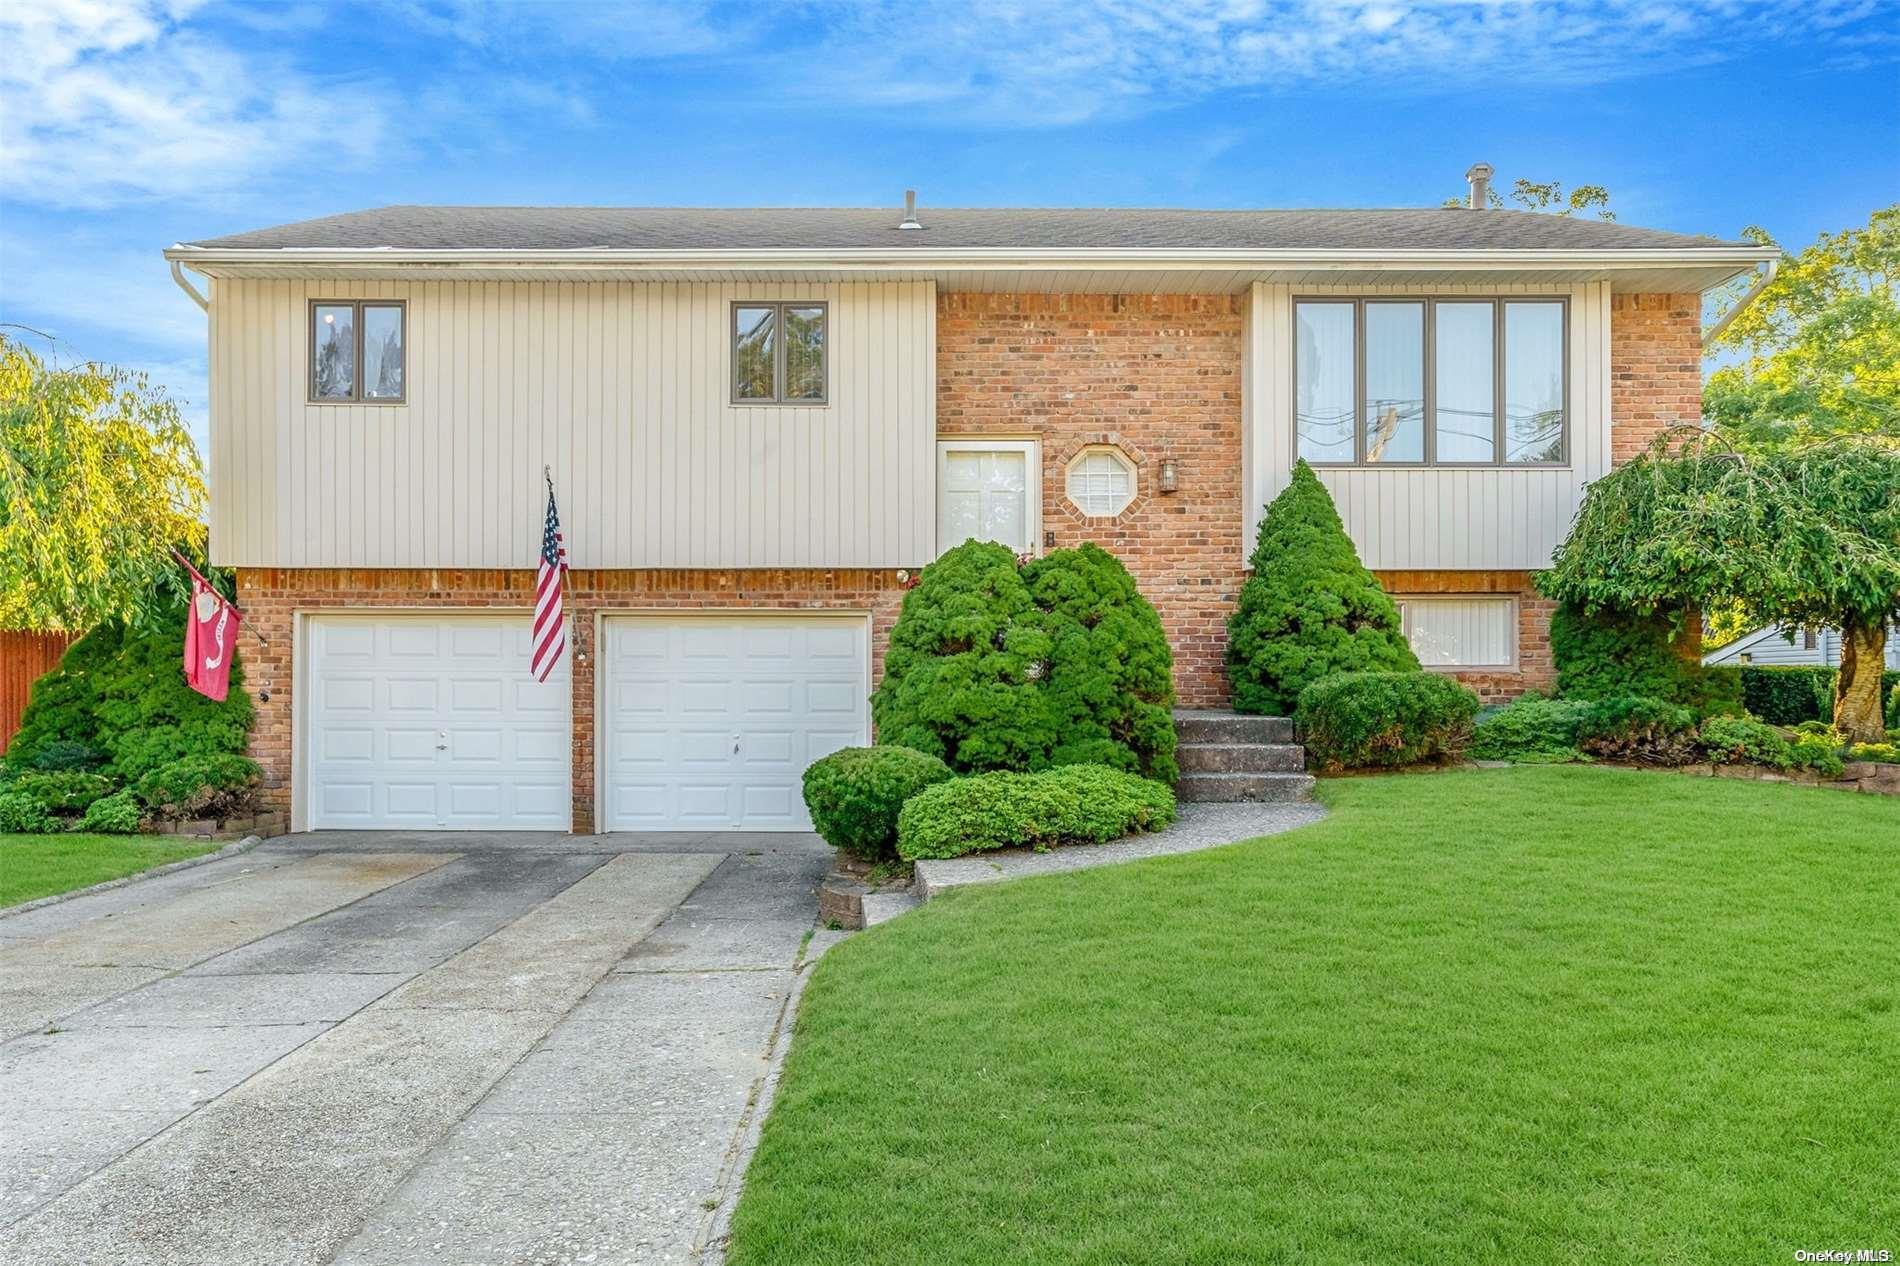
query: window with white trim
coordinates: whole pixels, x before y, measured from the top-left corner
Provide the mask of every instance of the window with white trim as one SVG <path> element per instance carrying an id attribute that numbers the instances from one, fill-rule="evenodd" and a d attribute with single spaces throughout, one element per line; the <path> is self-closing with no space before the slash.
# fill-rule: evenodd
<path id="1" fill-rule="evenodd" d="M 1121 513 L 1135 498 L 1136 472 L 1132 463 L 1118 450 L 1111 447 L 1095 447 L 1083 451 L 1072 460 L 1067 470 L 1066 489 L 1068 499 L 1089 517 L 1112 517 Z"/>
<path id="2" fill-rule="evenodd" d="M 1423 666 L 1430 668 L 1488 668 L 1507 669 L 1516 668 L 1517 603 L 1512 596 L 1406 597 L 1397 601 L 1403 632 Z"/>
<path id="3" fill-rule="evenodd" d="M 938 442 L 938 513 L 937 550 L 940 554 L 971 539 L 994 541 L 1020 554 L 1034 552 L 1040 532 L 1040 472 L 1039 445 L 1034 440 L 949 440 Z"/>

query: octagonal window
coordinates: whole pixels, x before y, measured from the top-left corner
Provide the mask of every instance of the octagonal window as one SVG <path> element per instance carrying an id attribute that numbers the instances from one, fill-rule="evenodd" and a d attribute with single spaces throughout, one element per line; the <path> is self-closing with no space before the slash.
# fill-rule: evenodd
<path id="1" fill-rule="evenodd" d="M 1110 517 L 1120 514 L 1135 499 L 1136 473 L 1133 463 L 1116 448 L 1100 447 L 1085 450 L 1070 463 L 1067 473 L 1067 496 L 1085 514 L 1092 517 Z"/>

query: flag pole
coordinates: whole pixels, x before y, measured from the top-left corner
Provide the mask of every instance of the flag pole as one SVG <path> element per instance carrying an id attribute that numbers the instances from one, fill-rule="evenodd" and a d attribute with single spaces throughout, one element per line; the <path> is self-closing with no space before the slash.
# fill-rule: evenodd
<path id="1" fill-rule="evenodd" d="M 175 545 L 169 548 L 170 555 L 207 588 L 217 593 L 217 589 Z M 245 622 L 240 624 L 240 633 L 247 630 L 263 645 L 267 647 L 270 645 L 269 639 L 253 626 Z"/>

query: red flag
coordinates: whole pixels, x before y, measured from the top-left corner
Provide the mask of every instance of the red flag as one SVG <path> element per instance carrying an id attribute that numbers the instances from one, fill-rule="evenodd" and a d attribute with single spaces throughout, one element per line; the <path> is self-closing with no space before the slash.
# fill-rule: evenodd
<path id="1" fill-rule="evenodd" d="M 232 657 L 236 647 L 240 612 L 211 587 L 207 581 L 192 569 L 192 595 L 185 632 L 183 665 L 187 682 L 193 689 L 215 701 L 223 701 L 228 693 Z"/>

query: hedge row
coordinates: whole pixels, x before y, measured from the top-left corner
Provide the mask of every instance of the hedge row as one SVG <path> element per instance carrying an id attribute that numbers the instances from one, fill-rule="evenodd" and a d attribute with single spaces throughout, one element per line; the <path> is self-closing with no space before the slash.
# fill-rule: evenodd
<path id="1" fill-rule="evenodd" d="M 1740 668 L 1743 703 L 1749 713 L 1770 725 L 1795 726 L 1807 721 L 1831 721 L 1833 714 L 1833 700 L 1837 668 L 1821 666 L 1749 666 Z M 1886 724 L 1891 728 L 1900 728 L 1900 672 L 1888 671 L 1883 674 L 1882 692 L 1887 701 Z"/>
<path id="2" fill-rule="evenodd" d="M 1175 801 L 1172 791 L 1163 784 L 1105 766 L 1074 765 L 1033 773 L 993 772 L 968 776 L 930 786 L 907 801 L 899 816 L 897 850 L 907 860 L 956 857 L 973 852 L 1022 847 L 1044 850 L 1057 845 L 1100 844 L 1137 831 L 1155 831 L 1174 821 Z"/>
<path id="3" fill-rule="evenodd" d="M 1294 717 L 1309 755 L 1324 770 L 1401 766 L 1428 761 L 1454 759 L 1463 754 L 1470 741 L 1479 700 L 1471 690 L 1448 676 L 1421 671 L 1340 673 L 1320 678 L 1301 691 Z"/>

